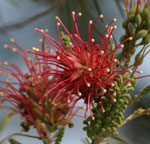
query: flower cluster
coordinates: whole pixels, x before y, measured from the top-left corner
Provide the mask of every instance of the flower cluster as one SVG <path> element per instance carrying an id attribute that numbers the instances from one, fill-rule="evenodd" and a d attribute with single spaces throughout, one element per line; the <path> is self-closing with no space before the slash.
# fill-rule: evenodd
<path id="1" fill-rule="evenodd" d="M 0 87 L 0 94 L 1 98 L 0 101 L 2 105 L 0 107 L 3 108 L 10 109 L 22 115 L 25 119 L 25 121 L 21 124 L 25 131 L 28 131 L 29 128 L 32 124 L 36 128 L 38 132 L 41 137 L 48 140 L 50 136 L 50 133 L 53 132 L 58 129 L 58 126 L 73 125 L 67 115 L 70 109 L 70 107 L 66 102 L 65 104 L 65 100 L 62 100 L 62 103 L 58 102 L 56 107 L 51 104 L 51 100 L 47 97 L 43 97 L 46 91 L 52 88 L 53 84 L 52 81 L 56 78 L 49 79 L 48 75 L 43 74 L 39 75 L 42 71 L 46 71 L 51 69 L 47 64 L 43 65 L 40 64 L 38 65 L 35 64 L 38 63 L 38 56 L 36 56 L 34 62 L 31 59 L 27 53 L 15 40 L 11 39 L 11 43 L 12 41 L 17 47 L 18 45 L 18 49 L 10 45 L 5 45 L 4 47 L 12 50 L 12 51 L 17 53 L 22 56 L 23 59 L 28 69 L 28 73 L 24 74 L 20 68 L 16 65 L 10 63 L 6 61 L 4 62 L 0 62 L 1 68 L 0 67 L 0 72 L 12 77 L 16 81 L 10 82 L 8 80 L 4 81 L 0 81 L 1 86 Z M 13 105 L 13 107 L 5 105 L 5 101 L 7 101 Z M 41 42 L 42 46 L 42 50 L 44 50 L 44 38 Z M 43 60 L 46 64 L 47 59 L 43 59 Z M 38 50 L 35 48 L 33 48 L 33 52 L 34 51 Z"/>
<path id="2" fill-rule="evenodd" d="M 112 101 L 116 102 L 116 98 L 112 97 L 116 95 L 116 90 L 112 87 L 114 87 L 114 83 L 119 75 L 126 72 L 129 73 L 136 72 L 141 73 L 141 71 L 124 70 L 120 70 L 117 68 L 120 64 L 115 55 L 117 50 L 124 47 L 123 43 L 126 41 L 132 40 L 132 37 L 129 37 L 119 44 L 112 48 L 111 43 L 113 32 L 117 27 L 111 25 L 116 21 L 116 17 L 107 25 L 105 30 L 102 35 L 100 40 L 100 44 L 94 44 L 95 40 L 92 37 L 92 31 L 94 27 L 98 20 L 103 18 L 103 15 L 100 15 L 93 23 L 90 19 L 88 28 L 89 34 L 89 42 L 84 42 L 80 36 L 77 24 L 77 20 L 81 13 L 76 14 L 72 11 L 73 23 L 72 33 L 70 33 L 59 18 L 60 17 L 56 17 L 57 22 L 57 28 L 61 44 L 61 45 L 50 36 L 48 35 L 42 30 L 35 28 L 35 31 L 39 32 L 51 43 L 46 46 L 54 51 L 54 53 L 49 53 L 46 51 L 33 51 L 35 52 L 27 51 L 34 54 L 42 58 L 39 58 L 44 62 L 39 62 L 38 64 L 47 64 L 51 66 L 50 70 L 43 71 L 41 74 L 43 73 L 50 76 L 54 76 L 57 78 L 53 82 L 53 86 L 49 90 L 44 93 L 45 97 L 49 96 L 52 100 L 52 104 L 56 105 L 61 99 L 65 98 L 66 102 L 70 103 L 71 96 L 75 97 L 72 101 L 73 103 L 69 114 L 72 118 L 72 111 L 76 104 L 79 100 L 83 99 L 86 105 L 86 108 L 84 117 L 87 118 L 87 112 L 90 112 L 91 118 L 94 119 L 91 109 L 91 103 L 101 103 L 101 110 L 105 112 L 102 101 L 106 97 L 111 97 Z M 60 29 L 61 25 L 70 39 L 70 47 L 68 48 L 64 43 L 62 39 Z M 42 60 L 45 58 L 49 61 L 46 63 Z M 124 80 L 130 82 L 126 77 Z M 112 90 L 110 93 L 110 89 Z"/>
<path id="3" fill-rule="evenodd" d="M 79 116 L 87 118 L 83 123 L 87 125 L 84 128 L 90 138 L 94 141 L 99 137 L 103 138 L 108 136 L 117 134 L 117 129 L 124 118 L 122 114 L 129 104 L 130 96 L 130 92 L 134 90 L 136 79 L 146 77 L 150 75 L 138 77 L 134 73 L 143 73 L 135 69 L 122 68 L 122 66 L 116 55 L 117 49 L 124 49 L 124 43 L 125 43 L 134 39 L 130 36 L 126 38 L 119 44 L 115 43 L 115 47 L 112 42 L 114 38 L 113 33 L 117 26 L 113 24 L 118 20 L 115 18 L 107 25 L 100 39 L 100 43 L 96 45 L 95 40 L 92 36 L 92 31 L 98 20 L 102 19 L 104 15 L 100 15 L 93 23 L 90 19 L 88 26 L 88 35 L 89 41 L 85 42 L 81 37 L 78 29 L 77 20 L 82 14 L 80 13 L 76 14 L 72 11 L 73 24 L 72 33 L 69 32 L 60 19 L 56 16 L 57 24 L 57 29 L 60 40 L 60 44 L 47 34 L 48 30 L 42 30 L 35 27 L 35 31 L 39 32 L 44 36 L 40 40 L 41 46 L 41 50 L 34 47 L 32 51 L 25 51 L 15 40 L 11 39 L 11 42 L 15 44 L 18 48 L 16 48 L 10 45 L 6 45 L 3 47 L 8 48 L 22 56 L 23 59 L 28 69 L 28 73 L 25 74 L 19 67 L 6 61 L 4 62 L 0 62 L 1 67 L 0 72 L 7 74 L 15 79 L 15 82 L 4 81 L 0 81 L 0 103 L 1 103 L 0 107 L 10 109 L 22 115 L 26 119 L 22 124 L 22 126 L 26 132 L 32 124 L 33 124 L 42 139 L 46 139 L 47 143 L 51 142 L 50 138 L 50 134 L 60 128 L 60 137 L 56 140 L 60 141 L 61 137 L 64 132 L 64 126 L 67 125 L 72 126 L 71 118 L 75 116 Z M 79 100 L 83 100 L 86 106 L 85 114 L 83 116 L 77 112 L 84 107 L 76 105 Z M 31 53 L 36 56 L 33 62 L 27 53 Z M 46 45 L 50 52 L 45 49 L 45 40 L 47 39 L 50 44 Z M 13 107 L 5 105 L 5 101 L 10 102 L 13 106 Z M 65 32 L 65 34 L 60 32 L 61 25 Z M 88 113 L 89 111 L 89 116 L 87 119 Z"/>

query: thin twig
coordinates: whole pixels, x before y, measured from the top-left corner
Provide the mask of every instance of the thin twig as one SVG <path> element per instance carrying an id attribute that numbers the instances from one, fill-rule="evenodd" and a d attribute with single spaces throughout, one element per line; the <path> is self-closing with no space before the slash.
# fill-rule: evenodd
<path id="1" fill-rule="evenodd" d="M 7 25 L 0 27 L 0 32 L 4 32 L 12 30 L 23 27 L 28 24 L 46 15 L 54 10 L 61 5 L 58 6 L 56 2 L 54 5 L 53 3 L 53 6 L 48 8 L 42 12 L 36 14 L 30 17 L 19 22 L 13 24 Z"/>
<path id="2" fill-rule="evenodd" d="M 12 134 L 1 140 L 0 143 L 5 143 L 3 142 L 9 139 L 14 136 L 25 136 L 26 137 L 40 139 L 40 137 L 36 136 L 28 135 L 19 133 L 15 133 L 13 134 Z"/>
<path id="3" fill-rule="evenodd" d="M 100 144 L 104 142 L 115 142 L 121 144 L 125 144 L 125 143 L 118 140 L 112 139 L 99 139 L 95 141 L 94 144 Z"/>
<path id="4" fill-rule="evenodd" d="M 128 122 L 138 117 L 148 114 L 150 114 L 150 109 L 148 109 L 150 108 L 146 109 L 139 108 L 135 111 L 129 116 L 120 124 L 118 128 L 122 127 L 124 125 Z"/>

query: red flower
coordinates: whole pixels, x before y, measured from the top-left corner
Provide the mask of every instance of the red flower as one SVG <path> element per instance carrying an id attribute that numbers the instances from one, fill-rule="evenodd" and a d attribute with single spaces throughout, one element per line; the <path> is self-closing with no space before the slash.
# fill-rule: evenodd
<path id="1" fill-rule="evenodd" d="M 29 130 L 28 129 L 30 125 L 34 125 L 38 132 L 41 137 L 42 138 L 49 139 L 50 135 L 49 134 L 54 131 L 56 130 L 56 126 L 57 124 L 62 125 L 71 124 L 70 119 L 66 117 L 68 113 L 70 108 L 68 104 L 63 101 L 65 100 L 61 99 L 62 103 L 59 102 L 57 106 L 54 106 L 50 103 L 51 99 L 47 97 L 43 97 L 44 93 L 52 87 L 52 83 L 51 80 L 52 80 L 56 79 L 54 77 L 50 80 L 49 79 L 47 75 L 42 74 L 42 80 L 40 75 L 37 74 L 43 71 L 47 71 L 47 68 L 50 72 L 50 69 L 46 63 L 48 59 L 44 58 L 42 62 L 46 64 L 44 65 L 35 65 L 38 61 L 38 57 L 37 55 L 34 62 L 33 62 L 27 53 L 15 40 L 11 39 L 11 43 L 12 42 L 17 45 L 19 49 L 13 47 L 9 45 L 6 45 L 3 47 L 8 48 L 22 56 L 26 65 L 28 69 L 28 73 L 24 74 L 21 69 L 16 65 L 10 63 L 6 61 L 4 62 L 0 62 L 0 65 L 4 65 L 0 68 L 0 72 L 7 74 L 12 77 L 16 81 L 14 82 L 9 82 L 8 80 L 4 81 L 0 81 L 1 86 L 0 87 L 0 103 L 4 105 L 2 105 L 0 107 L 1 108 L 11 109 L 12 110 L 26 118 L 26 119 L 22 124 L 25 130 Z M 7 101 L 13 105 L 13 108 L 11 105 L 7 106 L 5 105 L 5 101 Z M 45 39 L 41 40 L 42 45 L 42 49 L 44 52 L 44 40 Z M 33 47 L 33 51 L 38 51 L 38 49 Z M 77 112 L 80 108 L 82 107 L 77 107 Z M 7 67 L 3 66 L 6 65 Z"/>
<path id="2" fill-rule="evenodd" d="M 76 99 L 74 99 L 74 103 L 70 112 L 70 116 L 72 116 L 72 111 L 75 105 L 80 99 L 84 100 L 87 106 L 86 107 L 85 118 L 87 111 L 90 111 L 91 117 L 94 119 L 91 109 L 91 102 L 101 102 L 101 108 L 103 112 L 104 110 L 102 103 L 102 99 L 107 93 L 112 100 L 117 101 L 113 97 L 109 90 L 111 87 L 113 90 L 114 82 L 119 74 L 126 72 L 131 72 L 131 70 L 116 70 L 116 68 L 119 64 L 119 61 L 115 57 L 115 53 L 118 49 L 123 48 L 123 43 L 128 40 L 133 39 L 130 37 L 123 42 L 118 45 L 111 51 L 108 49 L 110 41 L 113 32 L 116 28 L 116 26 L 111 26 L 117 19 L 113 19 L 107 26 L 101 37 L 101 41 L 100 44 L 94 44 L 94 40 L 91 34 L 95 24 L 99 19 L 103 18 L 103 14 L 99 16 L 92 25 L 92 21 L 89 21 L 89 43 L 83 41 L 79 33 L 78 27 L 76 22 L 78 17 L 82 15 L 79 13 L 75 16 L 75 12 L 72 12 L 72 16 L 74 22 L 72 30 L 72 34 L 69 32 L 58 17 L 56 17 L 56 21 L 58 19 L 57 28 L 61 43 L 61 45 L 43 31 L 37 28 L 35 30 L 42 33 L 45 38 L 52 44 L 46 46 L 54 50 L 54 54 L 45 51 L 29 52 L 42 57 L 48 60 L 48 64 L 52 67 L 50 71 L 45 71 L 41 72 L 50 76 L 54 76 L 57 78 L 53 82 L 53 87 L 46 92 L 44 96 L 51 94 L 52 104 L 58 104 L 59 100 L 65 97 L 68 103 L 70 102 L 70 98 L 72 95 L 76 95 Z M 62 26 L 70 38 L 72 43 L 70 43 L 71 49 L 67 48 L 62 40 L 59 29 L 61 24 Z M 114 89 L 114 94 L 116 93 Z M 140 72 L 141 71 L 135 71 Z"/>

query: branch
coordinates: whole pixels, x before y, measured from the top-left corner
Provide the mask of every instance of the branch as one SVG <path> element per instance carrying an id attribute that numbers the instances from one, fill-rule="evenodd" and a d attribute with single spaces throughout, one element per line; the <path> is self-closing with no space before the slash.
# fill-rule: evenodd
<path id="1" fill-rule="evenodd" d="M 135 111 L 121 123 L 118 128 L 122 127 L 124 125 L 128 122 L 138 117 L 148 114 L 150 114 L 150 108 L 146 109 L 139 108 Z"/>
<path id="2" fill-rule="evenodd" d="M 9 139 L 14 136 L 25 136 L 26 137 L 40 139 L 40 137 L 36 136 L 28 135 L 19 133 L 15 133 L 13 134 L 12 134 L 1 140 L 0 143 L 5 143 L 3 142 Z"/>
<path id="3" fill-rule="evenodd" d="M 115 142 L 121 144 L 126 144 L 123 142 L 118 140 L 112 139 L 99 139 L 97 140 L 96 140 L 94 144 L 100 144 L 104 142 Z"/>
<path id="4" fill-rule="evenodd" d="M 7 25 L 0 27 L 0 32 L 4 32 L 15 29 L 23 27 L 28 24 L 46 15 L 51 12 L 58 7 L 60 7 L 60 5 L 56 5 L 58 4 L 56 2 L 53 6 L 48 8 L 42 12 L 36 14 L 30 17 L 19 22 L 13 24 Z"/>

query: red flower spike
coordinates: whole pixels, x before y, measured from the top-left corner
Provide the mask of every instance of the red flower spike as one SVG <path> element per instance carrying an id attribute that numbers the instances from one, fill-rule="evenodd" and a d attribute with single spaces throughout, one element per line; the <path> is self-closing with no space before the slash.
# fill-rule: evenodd
<path id="1" fill-rule="evenodd" d="M 46 98 L 44 94 L 54 85 L 53 83 L 54 81 L 58 82 L 58 80 L 55 80 L 55 74 L 54 75 L 50 80 L 49 75 L 51 68 L 47 65 L 51 64 L 47 58 L 48 57 L 42 55 L 42 60 L 37 54 L 33 62 L 26 51 L 18 44 L 15 40 L 11 39 L 11 42 L 15 44 L 18 48 L 18 49 L 10 45 L 5 45 L 5 48 L 8 48 L 19 54 L 23 59 L 26 65 L 29 72 L 29 73 L 24 74 L 22 70 L 17 65 L 13 64 L 10 63 L 6 61 L 4 62 L 0 62 L 1 67 L 0 68 L 0 73 L 4 73 L 13 78 L 14 78 L 15 82 L 9 82 L 8 80 L 4 81 L 0 81 L 1 86 L 0 87 L 0 108 L 4 108 L 13 110 L 15 112 L 20 114 L 27 120 L 23 121 L 28 123 L 27 128 L 32 124 L 37 130 L 41 138 L 48 139 L 50 138 L 48 137 L 50 132 L 47 133 L 47 137 L 44 136 L 42 132 L 43 118 L 47 119 L 55 129 L 55 126 L 54 122 L 61 125 L 71 124 L 70 120 L 67 115 L 69 111 L 70 107 L 66 100 L 68 100 L 72 103 L 72 99 L 71 92 L 68 98 L 64 98 L 59 99 L 58 96 L 63 92 L 66 87 L 69 87 L 69 84 L 57 91 L 59 92 L 54 94 L 56 96 L 51 98 L 49 93 Z M 42 52 L 43 53 L 47 54 L 47 52 L 45 52 L 45 47 L 44 43 L 45 41 L 45 37 L 42 38 L 44 39 L 40 39 L 41 46 Z M 33 47 L 33 49 L 32 53 L 40 53 L 38 48 Z M 73 114 L 74 117 L 81 108 L 82 107 L 76 107 L 75 106 L 76 110 Z M 12 105 L 10 106 L 5 106 L 5 101 L 7 101 Z M 62 103 L 59 102 L 55 103 L 56 99 L 62 102 Z M 49 100 L 50 101 L 55 105 L 49 104 Z M 55 69 L 56 71 L 54 72 L 59 72 L 59 70 Z M 55 60 L 58 57 L 54 57 Z M 49 109 L 48 113 L 47 109 Z M 47 129 L 44 130 L 47 131 Z"/>
<path id="2" fill-rule="evenodd" d="M 105 111 L 102 102 L 102 98 L 107 93 L 110 97 L 115 103 L 116 100 L 109 91 L 110 87 L 112 90 L 114 85 L 113 83 L 119 75 L 125 72 L 138 72 L 140 71 L 122 70 L 116 70 L 116 67 L 119 63 L 115 56 L 115 52 L 119 49 L 124 47 L 123 44 L 125 41 L 132 40 L 131 36 L 115 47 L 113 51 L 108 51 L 108 47 L 113 31 L 118 27 L 114 26 L 110 26 L 118 19 L 113 19 L 107 26 L 105 30 L 102 35 L 100 44 L 93 44 L 94 39 L 91 36 L 92 31 L 97 21 L 103 17 L 102 15 L 97 18 L 92 25 L 92 21 L 89 21 L 89 43 L 83 41 L 80 36 L 76 21 L 81 14 L 77 14 L 76 17 L 74 12 L 72 12 L 73 22 L 72 34 L 69 32 L 60 19 L 56 16 L 56 20 L 58 20 L 57 28 L 60 39 L 62 46 L 61 46 L 49 36 L 39 29 L 35 30 L 39 32 L 53 45 L 52 49 L 56 52 L 54 54 L 50 54 L 45 52 L 29 52 L 39 56 L 47 58 L 48 61 L 51 65 L 51 69 L 48 73 L 50 77 L 55 75 L 56 80 L 53 83 L 53 87 L 46 92 L 45 95 L 49 95 L 51 92 L 51 98 L 53 99 L 53 103 L 58 103 L 60 99 L 66 97 L 66 102 L 70 102 L 71 95 L 76 95 L 77 98 L 75 99 L 69 114 L 71 118 L 73 109 L 78 101 L 81 99 L 83 99 L 87 105 L 86 108 L 84 117 L 86 118 L 87 112 L 90 111 L 90 114 L 93 120 L 94 118 L 91 109 L 91 102 L 101 102 L 101 109 L 103 112 Z M 61 25 L 70 38 L 71 40 L 71 44 L 72 49 L 67 48 L 63 42 L 60 33 L 59 29 Z M 114 89 L 114 95 L 117 93 Z M 63 49 L 66 48 L 67 52 Z M 53 66 L 57 68 L 56 70 Z"/>

